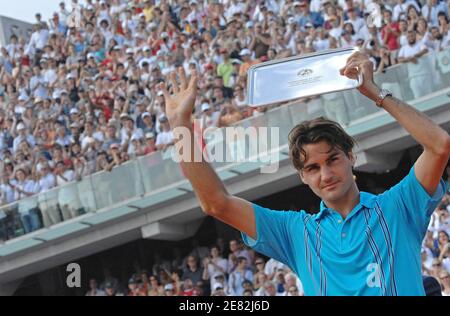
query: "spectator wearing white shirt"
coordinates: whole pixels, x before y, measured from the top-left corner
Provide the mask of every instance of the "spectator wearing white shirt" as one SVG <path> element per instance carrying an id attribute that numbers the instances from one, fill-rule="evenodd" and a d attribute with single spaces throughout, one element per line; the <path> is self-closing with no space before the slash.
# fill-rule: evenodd
<path id="1" fill-rule="evenodd" d="M 253 282 L 253 273 L 248 267 L 247 259 L 244 257 L 237 257 L 238 263 L 236 269 L 230 273 L 228 280 L 228 288 L 230 295 L 235 296 L 242 296 L 244 291 L 243 282 L 247 280 L 248 281 Z"/>
<path id="2" fill-rule="evenodd" d="M 16 171 L 16 176 L 17 182 L 13 186 L 15 193 L 14 200 L 20 200 L 18 209 L 20 217 L 25 233 L 28 233 L 36 230 L 42 227 L 40 220 L 39 211 L 36 199 L 30 197 L 40 192 L 39 185 L 35 181 L 28 179 L 27 170 L 24 168 L 19 167 Z"/>
<path id="3" fill-rule="evenodd" d="M 243 2 L 239 0 L 231 0 L 231 4 L 230 5 L 226 11 L 226 15 L 227 19 L 229 19 L 235 15 L 237 13 L 246 13 L 247 5 L 248 2 Z"/>
<path id="4" fill-rule="evenodd" d="M 18 126 L 16 127 L 18 135 L 14 138 L 13 145 L 13 151 L 14 153 L 18 150 L 21 143 L 21 142 L 25 140 L 32 148 L 35 146 L 35 140 L 33 135 L 28 134 L 27 130 L 24 124 L 22 122 L 16 125 Z"/>
<path id="5" fill-rule="evenodd" d="M 266 281 L 264 284 L 264 295 L 262 296 L 280 296 L 280 295 L 277 291 L 275 283 L 272 281 Z"/>
<path id="6" fill-rule="evenodd" d="M 450 296 L 450 272 L 446 271 L 441 271 L 439 275 L 439 279 L 440 283 L 441 284 L 443 289 L 442 292 L 442 296 Z"/>
<path id="7" fill-rule="evenodd" d="M 269 280 L 273 280 L 276 274 L 277 270 L 282 269 L 286 269 L 287 267 L 286 265 L 272 258 L 266 262 L 266 263 L 264 271 L 266 275 L 267 275 Z"/>
<path id="8" fill-rule="evenodd" d="M 414 98 L 419 98 L 432 92 L 432 86 L 430 68 L 428 60 L 424 58 L 419 58 L 428 52 L 426 46 L 416 40 L 416 33 L 414 30 L 410 30 L 407 37 L 408 41 L 408 44 L 400 48 L 398 56 L 398 63 L 407 63 L 408 69 L 408 74 L 410 85 Z"/>
<path id="9" fill-rule="evenodd" d="M 34 25 L 34 31 L 31 36 L 30 42 L 30 46 L 35 49 L 42 50 L 47 43 L 49 36 L 49 31 L 40 23 L 38 23 Z"/>
<path id="10" fill-rule="evenodd" d="M 36 165 L 36 170 L 38 178 L 38 183 L 41 191 L 39 192 L 41 193 L 38 197 L 39 207 L 41 211 L 43 224 L 45 227 L 49 227 L 57 223 L 61 222 L 61 217 L 58 208 L 57 203 L 57 191 L 52 190 L 56 185 L 56 179 L 51 171 L 49 166 L 47 162 L 41 162 Z"/>
<path id="11" fill-rule="evenodd" d="M 156 144 L 157 149 L 160 150 L 164 151 L 168 148 L 174 144 L 174 137 L 173 133 L 170 129 L 170 126 L 167 118 L 164 114 L 159 117 L 159 119 L 161 131 L 157 136 L 155 146 Z"/>
<path id="12" fill-rule="evenodd" d="M 216 276 L 223 275 L 227 273 L 227 266 L 228 264 L 227 260 L 220 255 L 219 246 L 212 246 L 210 252 L 210 257 L 206 257 L 203 262 L 204 264 L 203 276 L 203 280 L 205 281 L 209 280 L 212 289 L 216 281 Z"/>
<path id="13" fill-rule="evenodd" d="M 216 111 L 214 111 L 212 107 L 207 103 L 203 103 L 201 106 L 201 111 L 202 113 L 200 118 L 201 122 L 201 126 L 202 130 L 206 130 L 208 128 L 214 127 L 218 127 L 219 120 L 220 116 L 220 112 Z"/>
<path id="14" fill-rule="evenodd" d="M 394 21 L 398 21 L 399 18 L 402 14 L 406 15 L 408 7 L 411 5 L 415 7 L 418 12 L 420 9 L 416 1 L 412 0 L 397 0 L 397 4 L 394 6 L 393 11 L 393 19 Z"/>
<path id="15" fill-rule="evenodd" d="M 78 190 L 75 184 L 70 182 L 75 181 L 75 172 L 72 170 L 66 167 L 63 161 L 60 161 L 56 163 L 55 171 L 57 187 L 61 187 L 58 193 L 58 201 L 59 205 L 64 221 L 75 217 L 79 215 L 78 211 L 81 207 L 81 206 L 78 194 Z"/>
<path id="16" fill-rule="evenodd" d="M 359 32 L 361 28 L 365 25 L 365 23 L 364 19 L 360 18 L 357 14 L 356 10 L 352 7 L 347 10 L 348 19 L 344 22 L 350 22 L 353 26 L 354 32 L 357 33 Z"/>
<path id="17" fill-rule="evenodd" d="M 448 10 L 446 5 L 445 2 L 442 2 L 438 0 L 427 0 L 427 3 L 421 8 L 422 16 L 433 26 L 438 26 L 438 16 L 439 12 L 443 12 L 448 15 L 447 9 Z"/>

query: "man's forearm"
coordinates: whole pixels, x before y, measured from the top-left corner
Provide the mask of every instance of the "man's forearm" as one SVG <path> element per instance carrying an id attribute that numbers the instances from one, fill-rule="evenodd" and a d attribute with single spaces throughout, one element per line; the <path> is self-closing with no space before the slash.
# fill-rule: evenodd
<path id="1" fill-rule="evenodd" d="M 175 143 L 177 153 L 184 154 L 179 151 L 179 145 L 184 144 L 189 144 L 190 148 L 190 157 L 182 157 L 187 159 L 187 161 L 181 160 L 180 165 L 183 170 L 186 177 L 191 183 L 200 202 L 202 208 L 206 213 L 213 212 L 215 208 L 220 207 L 220 203 L 223 202 L 222 198 L 228 194 L 225 187 L 221 180 L 208 162 L 204 160 L 203 154 L 195 140 L 194 132 L 190 122 L 181 124 L 177 126 L 189 130 L 189 140 L 176 140 Z M 176 136 L 176 127 L 173 132 Z"/>
<path id="2" fill-rule="evenodd" d="M 447 148 L 449 134 L 424 114 L 405 103 L 394 97 L 387 97 L 383 102 L 383 108 L 395 118 L 399 123 L 403 127 L 409 132 L 414 139 L 426 149 L 438 154 Z"/>

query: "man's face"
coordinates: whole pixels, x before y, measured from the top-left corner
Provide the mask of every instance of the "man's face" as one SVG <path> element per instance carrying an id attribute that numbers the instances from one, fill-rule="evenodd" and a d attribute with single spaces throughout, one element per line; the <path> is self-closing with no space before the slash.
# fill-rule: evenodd
<path id="1" fill-rule="evenodd" d="M 197 266 L 197 262 L 195 258 L 193 257 L 189 257 L 188 259 L 188 263 L 189 267 L 194 268 L 198 267 Z"/>
<path id="2" fill-rule="evenodd" d="M 233 252 L 237 251 L 238 250 L 238 246 L 236 241 L 232 240 L 234 241 L 230 241 L 230 251 Z"/>
<path id="3" fill-rule="evenodd" d="M 306 158 L 303 164 L 303 168 L 300 172 L 300 176 L 303 182 L 309 186 L 314 193 L 326 202 L 331 202 L 338 201 L 344 197 L 354 183 L 352 168 L 355 162 L 354 154 L 349 152 L 349 157 L 341 150 L 336 148 L 332 148 L 325 140 L 317 143 L 302 146 L 306 153 Z"/>
<path id="4" fill-rule="evenodd" d="M 414 32 L 408 32 L 407 39 L 409 44 L 411 45 L 415 44 L 416 40 L 416 33 Z"/>
<path id="5" fill-rule="evenodd" d="M 437 39 L 438 38 L 440 34 L 438 29 L 437 28 L 433 28 L 431 32 L 434 39 Z"/>

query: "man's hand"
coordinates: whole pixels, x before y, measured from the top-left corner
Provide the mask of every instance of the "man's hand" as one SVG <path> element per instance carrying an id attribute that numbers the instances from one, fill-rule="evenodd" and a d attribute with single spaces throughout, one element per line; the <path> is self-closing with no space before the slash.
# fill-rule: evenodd
<path id="1" fill-rule="evenodd" d="M 170 95 L 164 82 L 160 86 L 162 92 L 163 92 L 166 104 L 166 113 L 172 129 L 180 125 L 190 124 L 193 110 L 197 94 L 197 85 L 198 79 L 197 72 L 193 70 L 189 85 L 188 85 L 185 72 L 183 67 L 178 68 L 178 73 L 180 84 L 178 84 L 175 71 L 170 74 L 170 78 L 172 85 L 173 95 Z"/>
<path id="2" fill-rule="evenodd" d="M 363 82 L 358 89 L 361 93 L 370 99 L 375 101 L 378 96 L 379 89 L 376 85 L 373 80 L 373 63 L 369 60 L 368 56 L 360 52 L 356 52 L 350 56 L 345 67 L 340 70 L 341 75 L 348 77 L 348 78 L 358 80 L 360 72 L 362 74 L 362 78 Z"/>

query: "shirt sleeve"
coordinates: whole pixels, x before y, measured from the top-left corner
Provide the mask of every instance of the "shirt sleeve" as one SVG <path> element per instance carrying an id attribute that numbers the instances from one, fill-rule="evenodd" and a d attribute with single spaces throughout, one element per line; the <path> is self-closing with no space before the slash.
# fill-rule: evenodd
<path id="1" fill-rule="evenodd" d="M 442 178 L 435 192 L 432 196 L 429 195 L 420 183 L 416 176 L 415 171 L 413 166 L 407 176 L 396 185 L 381 195 L 380 200 L 382 204 L 388 204 L 388 207 L 384 207 L 384 210 L 389 213 L 388 216 L 393 216 L 402 215 L 406 220 L 406 224 L 411 224 L 410 227 L 416 234 L 417 240 L 420 244 L 424 237 L 430 221 L 431 216 L 436 207 L 440 202 L 445 192 L 445 184 Z"/>
<path id="2" fill-rule="evenodd" d="M 302 232 L 303 232 L 305 212 L 281 211 L 276 211 L 265 208 L 253 203 L 256 225 L 256 230 L 257 236 L 256 240 L 242 233 L 243 240 L 247 246 L 251 247 L 256 251 L 281 262 L 291 267 L 295 267 L 294 244 L 294 239 L 296 245 L 301 245 Z"/>

